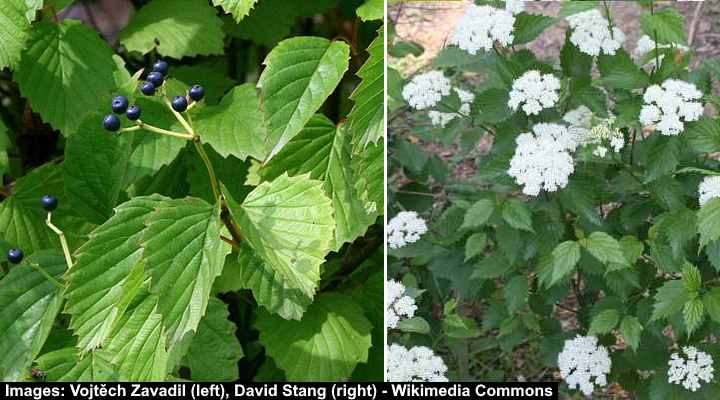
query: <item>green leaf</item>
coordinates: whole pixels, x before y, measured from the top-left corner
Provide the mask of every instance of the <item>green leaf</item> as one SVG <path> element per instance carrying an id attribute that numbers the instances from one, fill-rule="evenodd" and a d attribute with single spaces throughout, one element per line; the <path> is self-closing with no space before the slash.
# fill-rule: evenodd
<path id="1" fill-rule="evenodd" d="M 121 33 L 119 39 L 121 44 L 130 52 L 137 52 L 145 54 L 155 49 L 160 55 L 177 59 L 202 55 L 216 55 L 223 54 L 224 47 L 223 38 L 222 21 L 216 14 L 216 10 L 206 2 L 191 0 L 153 0 L 138 11 L 133 17 L 129 24 Z"/>
<path id="2" fill-rule="evenodd" d="M 403 332 L 409 333 L 430 334 L 430 326 L 426 320 L 421 317 L 414 317 L 400 320 L 397 324 L 397 329 Z"/>
<path id="3" fill-rule="evenodd" d="M 111 360 L 122 381 L 164 381 L 168 373 L 168 353 L 165 346 L 167 339 L 165 331 L 162 325 L 162 316 L 157 313 L 158 297 L 145 294 L 145 298 L 136 306 L 127 312 L 117 325 L 108 344 L 103 351 L 112 357 Z"/>
<path id="4" fill-rule="evenodd" d="M 666 237 L 673 251 L 673 255 L 677 257 L 682 255 L 683 249 L 687 243 L 695 238 L 697 234 L 697 217 L 695 212 L 686 208 L 682 208 L 671 211 L 661 214 L 658 221 L 659 228 L 658 233 Z"/>
<path id="5" fill-rule="evenodd" d="M 513 45 L 519 45 L 529 43 L 535 39 L 546 29 L 554 24 L 557 20 L 556 18 L 539 14 L 531 14 L 524 12 L 522 12 L 515 16 L 514 31 L 514 38 Z"/>
<path id="6" fill-rule="evenodd" d="M 364 21 L 375 20 L 382 20 L 384 17 L 384 11 L 385 9 L 383 0 L 366 0 L 364 4 L 363 4 L 357 8 L 356 13 L 359 18 Z"/>
<path id="7" fill-rule="evenodd" d="M 235 324 L 229 320 L 229 314 L 226 304 L 216 298 L 211 298 L 209 302 L 207 312 L 201 321 L 197 332 L 192 341 L 187 357 L 192 379 L 196 381 L 235 381 L 239 378 L 238 360 L 243 357 L 243 350 L 235 334 L 236 328 Z"/>
<path id="8" fill-rule="evenodd" d="M 384 34 L 381 28 L 377 36 L 367 49 L 369 56 L 356 75 L 362 80 L 350 96 L 355 103 L 347 118 L 348 130 L 353 138 L 352 142 L 359 148 L 364 149 L 370 144 L 375 143 L 384 136 Z"/>
<path id="9" fill-rule="evenodd" d="M 74 210 L 91 222 L 101 224 L 111 216 L 116 205 L 122 186 L 131 150 L 132 135 L 112 135 L 103 130 L 99 122 L 103 118 L 98 114 L 93 113 L 88 115 L 73 136 L 68 139 L 63 166 L 65 190 L 69 200 L 73 205 Z"/>
<path id="10" fill-rule="evenodd" d="M 643 32 L 652 38 L 656 37 L 658 42 L 664 44 L 674 44 L 687 45 L 685 33 L 683 16 L 675 9 L 670 6 L 654 13 L 644 13 L 641 18 L 641 24 Z"/>
<path id="11" fill-rule="evenodd" d="M 643 328 L 642 324 L 639 321 L 635 316 L 625 316 L 622 320 L 619 327 L 619 331 L 622 336 L 627 344 L 635 351 L 638 349 L 640 342 L 641 335 Z"/>
<path id="12" fill-rule="evenodd" d="M 705 310 L 707 310 L 708 314 L 713 321 L 720 323 L 720 288 L 716 287 L 711 289 L 703 297 L 703 302 Z"/>
<path id="13" fill-rule="evenodd" d="M 676 313 L 680 312 L 683 308 L 684 304 L 688 301 L 688 294 L 681 280 L 672 280 L 664 283 L 657 291 L 654 297 L 655 301 L 651 318 L 651 321 L 669 317 Z"/>
<path id="14" fill-rule="evenodd" d="M 235 86 L 235 81 L 229 77 L 224 67 L 216 66 L 212 64 L 207 65 L 203 64 L 188 66 L 173 66 L 171 72 L 172 79 L 181 83 L 188 88 L 195 84 L 203 86 L 205 90 L 204 102 L 209 105 L 216 105 L 220 102 L 221 98 Z M 137 87 L 137 83 L 133 88 L 134 91 Z"/>
<path id="15" fill-rule="evenodd" d="M 465 244 L 465 262 L 482 254 L 485 247 L 487 243 L 487 234 L 480 232 L 479 233 L 475 233 L 468 238 Z"/>
<path id="16" fill-rule="evenodd" d="M 220 239 L 222 224 L 219 217 L 219 206 L 213 206 L 200 199 L 187 198 L 166 201 L 158 205 L 153 213 L 146 219 L 146 228 L 142 238 L 143 255 L 146 270 L 151 277 L 150 292 L 159 298 L 158 311 L 162 316 L 171 346 L 181 341 L 188 332 L 195 332 L 201 318 L 205 312 L 212 285 L 216 277 L 220 275 L 225 257 L 231 250 L 230 246 Z M 180 292 L 177 288 L 184 288 Z"/>
<path id="17" fill-rule="evenodd" d="M 384 213 L 384 184 L 385 174 L 384 170 L 385 160 L 384 144 L 382 141 L 368 146 L 358 154 L 352 157 L 352 167 L 356 175 L 355 191 L 364 203 L 365 207 L 367 213 L 377 213 L 381 215 Z"/>
<path id="18" fill-rule="evenodd" d="M 101 39 L 97 33 L 76 20 L 67 19 L 58 24 L 47 22 L 38 23 L 33 29 L 29 47 L 24 51 L 15 73 L 15 78 L 23 96 L 29 100 L 33 111 L 39 113 L 43 120 L 67 136 L 72 135 L 88 113 L 97 110 L 99 102 L 109 101 L 114 85 L 113 73 L 117 68 L 112 56 L 112 52 L 106 42 Z"/>
<path id="19" fill-rule="evenodd" d="M 592 318 L 588 334 L 591 335 L 605 334 L 611 332 L 617 325 L 620 319 L 620 314 L 618 310 L 612 309 L 608 309 L 601 312 Z"/>
<path id="20" fill-rule="evenodd" d="M 692 334 L 696 330 L 700 327 L 704 319 L 704 307 L 703 303 L 701 299 L 696 298 L 686 302 L 683 308 L 683 316 L 688 336 Z"/>
<path id="21" fill-rule="evenodd" d="M 493 279 L 507 275 L 512 269 L 512 264 L 508 261 L 507 257 L 503 256 L 500 252 L 496 252 L 480 260 L 475 266 L 470 279 Z M 461 257 L 460 261 L 462 261 Z"/>
<path id="22" fill-rule="evenodd" d="M 648 85 L 649 81 L 647 74 L 634 63 L 630 57 L 624 50 L 619 49 L 614 56 L 606 55 L 600 55 L 598 58 L 598 68 L 601 74 L 601 84 L 612 89 L 621 89 L 630 90 L 643 88 Z"/>
<path id="23" fill-rule="evenodd" d="M 395 43 L 388 48 L 388 55 L 397 58 L 401 58 L 406 56 L 411 55 L 418 57 L 423 54 L 425 50 L 423 46 L 417 42 L 409 41 L 400 41 Z"/>
<path id="24" fill-rule="evenodd" d="M 560 60 L 563 73 L 567 76 L 577 78 L 590 77 L 593 61 L 593 57 L 583 53 L 570 41 L 570 35 L 568 32 L 563 47 L 560 54 Z"/>
<path id="25" fill-rule="evenodd" d="M 516 199 L 509 199 L 503 204 L 502 213 L 503 219 L 513 228 L 530 232 L 534 232 L 532 225 L 532 214 L 526 202 Z"/>
<path id="26" fill-rule="evenodd" d="M 259 314 L 255 325 L 260 332 L 260 342 L 265 346 L 266 354 L 272 357 L 278 367 L 284 370 L 288 381 L 339 381 L 348 378 L 357 364 L 367 361 L 368 351 L 371 345 L 371 324 L 363 315 L 362 308 L 346 296 L 334 293 L 326 293 L 319 296 L 304 314 L 302 321 L 291 321 L 266 313 Z"/>
<path id="27" fill-rule="evenodd" d="M 300 133 L 294 138 L 269 162 L 258 171 L 264 180 L 272 180 L 284 173 L 293 176 L 309 173 L 311 179 L 322 181 L 325 192 L 332 200 L 335 218 L 335 239 L 331 246 L 332 251 L 337 251 L 344 243 L 349 242 L 364 234 L 367 229 L 376 219 L 376 213 L 367 213 L 365 204 L 356 193 L 354 186 L 357 179 L 352 167 L 348 134 L 344 127 L 336 128 L 332 121 L 321 115 L 316 115 L 307 124 Z"/>
<path id="28" fill-rule="evenodd" d="M 266 146 L 268 152 L 267 161 L 280 151 L 293 137 L 297 135 L 320 107 L 325 100 L 335 89 L 348 67 L 349 55 L 349 47 L 345 42 L 339 41 L 334 42 L 318 37 L 295 37 L 281 42 L 269 53 L 264 62 L 265 68 L 260 77 L 258 84 L 261 89 L 261 100 L 265 113 L 265 120 L 268 131 Z"/>
<path id="29" fill-rule="evenodd" d="M 720 146 L 720 122 L 716 119 L 703 116 L 697 121 L 690 121 L 685 124 L 685 129 L 683 133 L 683 137 L 690 145 L 694 151 L 702 153 L 715 152 Z"/>
<path id="30" fill-rule="evenodd" d="M 277 313 L 284 318 L 300 319 L 305 308 L 314 296 L 320 277 L 320 267 L 332 243 L 334 226 L 332 202 L 321 189 L 322 182 L 310 179 L 307 175 L 291 177 L 282 174 L 271 182 L 261 183 L 248 195 L 242 204 L 238 204 L 223 189 L 232 217 L 237 223 L 247 243 L 253 251 L 254 255 L 244 255 L 245 249 L 241 252 L 241 265 L 243 257 L 260 260 L 250 272 L 247 281 L 258 303 L 273 313 Z"/>
<path id="31" fill-rule="evenodd" d="M 683 268 L 682 273 L 682 281 L 684 286 L 687 291 L 692 297 L 696 297 L 697 293 L 700 289 L 702 285 L 702 278 L 699 269 L 695 266 L 689 263 L 686 263 Z"/>
<path id="32" fill-rule="evenodd" d="M 521 309 L 527 304 L 529 291 L 529 284 L 527 276 L 521 276 L 516 276 L 509 280 L 503 288 L 503 296 L 509 313 L 512 314 Z"/>
<path id="33" fill-rule="evenodd" d="M 213 5 L 222 7 L 225 12 L 232 15 L 236 22 L 241 22 L 244 17 L 248 15 L 250 11 L 258 0 L 212 0 Z"/>
<path id="34" fill-rule="evenodd" d="M 592 255 L 604 264 L 608 265 L 613 264 L 619 264 L 624 266 L 628 266 L 628 261 L 619 242 L 614 238 L 605 232 L 597 231 L 589 235 L 586 239 L 582 239 L 580 242 Z"/>
<path id="35" fill-rule="evenodd" d="M 681 143 L 680 138 L 660 135 L 655 135 L 649 143 L 648 156 L 648 169 L 646 182 L 652 181 L 675 170 L 680 162 Z"/>
<path id="36" fill-rule="evenodd" d="M 12 68 L 20 59 L 20 55 L 30 34 L 30 23 L 25 17 L 27 6 L 23 0 L 7 0 L 0 2 L 0 70 L 8 67 Z"/>
<path id="37" fill-rule="evenodd" d="M 196 130 L 205 142 L 209 144 L 223 157 L 233 155 L 242 160 L 250 156 L 260 160 L 266 156 L 263 145 L 265 138 L 265 130 L 263 126 L 263 116 L 255 87 L 251 84 L 244 84 L 234 88 L 222 98 L 220 105 L 201 108 L 193 118 L 196 124 Z"/>
<path id="38" fill-rule="evenodd" d="M 565 1 L 563 2 L 559 13 L 559 17 L 565 18 L 566 17 L 581 12 L 588 11 L 597 7 L 598 3 L 597 1 L 590 1 L 578 0 L 576 1 Z"/>
<path id="39" fill-rule="evenodd" d="M 712 199 L 703 206 L 697 211 L 698 232 L 700 236 L 700 248 L 704 247 L 710 242 L 720 239 L 720 199 Z"/>
<path id="40" fill-rule="evenodd" d="M 42 252 L 33 254 L 23 263 L 10 269 L 9 273 L 0 281 L 0 338 L 0 377 L 4 381 L 20 381 L 25 379 L 32 361 L 40 352 L 61 307 L 62 299 L 59 295 L 60 289 L 39 272 L 29 266 L 33 263 L 40 265 L 50 275 L 59 280 L 66 268 L 64 257 L 57 252 Z"/>
<path id="41" fill-rule="evenodd" d="M 132 277 L 138 277 L 131 273 L 141 261 L 142 251 L 140 240 L 145 227 L 145 220 L 165 198 L 157 195 L 146 197 L 137 197 L 118 206 L 115 215 L 91 233 L 88 241 L 81 247 L 75 251 L 75 264 L 67 274 L 68 287 L 65 293 L 66 303 L 64 312 L 71 315 L 70 327 L 78 338 L 77 346 L 83 353 L 102 346 L 106 341 L 114 325 L 124 313 L 129 301 L 121 301 L 127 297 L 132 298 L 137 288 Z"/>
<path id="42" fill-rule="evenodd" d="M 487 199 L 481 199 L 472 205 L 465 214 L 464 220 L 461 229 L 475 229 L 480 227 L 488 221 L 494 210 L 495 206 L 491 200 Z"/>
<path id="43" fill-rule="evenodd" d="M 22 249 L 26 254 L 60 245 L 56 235 L 46 226 L 45 222 L 47 213 L 41 207 L 40 200 L 43 195 L 53 193 L 58 197 L 59 207 L 53 214 L 54 223 L 62 225 L 55 217 L 65 215 L 71 207 L 65 201 L 62 176 L 62 170 L 60 166 L 49 163 L 31 171 L 16 181 L 12 190 L 13 194 L 0 202 L 0 235 L 11 245 Z"/>
<path id="44" fill-rule="evenodd" d="M 79 356 L 76 349 L 71 347 L 53 351 L 43 355 L 36 360 L 39 369 L 47 373 L 46 380 L 50 381 L 71 382 L 109 382 L 118 380 L 118 374 L 111 363 L 109 355 L 101 350 L 90 353 L 84 357 Z"/>
<path id="45" fill-rule="evenodd" d="M 477 94 L 471 106 L 474 118 L 479 122 L 498 123 L 506 120 L 514 113 L 507 106 L 509 95 L 506 89 L 492 88 Z"/>
<path id="46" fill-rule="evenodd" d="M 579 243 L 574 241 L 566 241 L 560 244 L 552 251 L 552 277 L 549 286 L 553 285 L 571 273 L 574 269 L 581 256 L 581 248 Z"/>

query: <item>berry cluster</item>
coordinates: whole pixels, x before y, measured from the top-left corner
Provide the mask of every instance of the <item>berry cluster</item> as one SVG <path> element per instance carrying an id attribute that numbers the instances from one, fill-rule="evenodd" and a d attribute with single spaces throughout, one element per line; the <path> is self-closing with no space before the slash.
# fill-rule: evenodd
<path id="1" fill-rule="evenodd" d="M 135 105 L 129 106 L 127 97 L 123 96 L 115 96 L 112 101 L 112 109 L 113 113 L 106 116 L 103 121 L 103 127 L 107 130 L 113 132 L 118 131 L 121 126 L 121 122 L 118 116 L 125 114 L 129 120 L 136 121 L 140 118 L 141 110 L 139 106 Z M 160 60 L 153 65 L 152 70 L 147 76 L 145 81 L 140 86 L 140 92 L 147 96 L 153 96 L 160 87 L 164 84 L 169 70 L 169 66 L 167 62 Z M 178 112 L 185 112 L 188 108 L 188 97 L 193 101 L 197 102 L 203 99 L 205 92 L 203 87 L 199 85 L 194 85 L 189 90 L 187 96 L 178 96 L 174 97 L 171 103 L 172 109 Z"/>
<path id="2" fill-rule="evenodd" d="M 41 198 L 41 204 L 43 208 L 48 212 L 52 212 L 57 208 L 58 204 L 58 199 L 55 197 L 50 195 L 46 195 Z M 22 250 L 17 248 L 13 248 L 8 251 L 7 256 L 8 261 L 13 264 L 18 264 L 24 259 L 24 254 Z"/>

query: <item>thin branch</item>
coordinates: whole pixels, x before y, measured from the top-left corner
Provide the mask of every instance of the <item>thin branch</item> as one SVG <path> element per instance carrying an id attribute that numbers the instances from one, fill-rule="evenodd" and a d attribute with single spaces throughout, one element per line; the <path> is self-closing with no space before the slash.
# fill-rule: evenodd
<path id="1" fill-rule="evenodd" d="M 54 225 L 51 220 L 52 212 L 48 212 L 47 218 L 46 220 L 46 224 L 52 231 L 58 235 L 65 258 L 68 270 L 72 268 L 73 262 L 69 248 L 68 244 L 65 237 L 64 232 Z"/>

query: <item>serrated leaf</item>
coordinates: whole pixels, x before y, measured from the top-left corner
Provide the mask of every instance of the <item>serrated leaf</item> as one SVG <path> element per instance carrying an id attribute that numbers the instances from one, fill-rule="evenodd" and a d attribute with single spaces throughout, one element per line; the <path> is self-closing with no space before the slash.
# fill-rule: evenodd
<path id="1" fill-rule="evenodd" d="M 650 141 L 649 145 L 648 164 L 648 168 L 646 182 L 652 181 L 662 176 L 673 172 L 677 167 L 680 162 L 681 143 L 678 137 L 655 135 Z"/>
<path id="2" fill-rule="evenodd" d="M 163 317 L 163 324 L 167 330 L 170 346 L 180 342 L 187 333 L 196 331 L 198 324 L 206 309 L 209 296 L 215 278 L 220 275 L 225 257 L 231 250 L 230 246 L 220 239 L 222 224 L 219 217 L 219 206 L 213 206 L 202 200 L 193 198 L 163 201 L 146 220 L 146 227 L 142 238 L 143 256 L 146 271 L 151 277 L 150 292 L 159 298 L 157 310 Z"/>
<path id="3" fill-rule="evenodd" d="M 239 373 L 237 364 L 239 359 L 243 357 L 243 350 L 235 334 L 236 328 L 235 324 L 229 320 L 229 314 L 226 304 L 216 298 L 211 298 L 209 302 L 207 312 L 201 321 L 197 332 L 192 341 L 187 357 L 192 379 L 196 381 L 234 381 L 238 379 Z"/>
<path id="4" fill-rule="evenodd" d="M 539 36 L 543 31 L 554 24 L 557 20 L 556 18 L 539 14 L 531 14 L 524 12 L 520 12 L 515 18 L 514 29 L 513 33 L 514 37 L 513 45 L 519 45 L 529 43 Z"/>
<path id="5" fill-rule="evenodd" d="M 111 216 L 116 205 L 122 187 L 131 150 L 132 135 L 112 135 L 102 129 L 99 123 L 102 119 L 101 115 L 94 113 L 90 113 L 75 133 L 68 140 L 65 152 L 65 160 L 63 164 L 65 190 L 69 200 L 73 205 L 74 210 L 90 222 L 101 224 Z"/>
<path id="6" fill-rule="evenodd" d="M 715 198 L 704 204 L 697 213 L 697 227 L 700 238 L 700 248 L 705 247 L 709 242 L 714 241 L 720 238 L 720 199 Z"/>
<path id="7" fill-rule="evenodd" d="M 381 141 L 377 143 L 369 145 L 359 153 L 352 157 L 352 167 L 356 175 L 355 189 L 358 195 L 365 205 L 365 209 L 367 213 L 377 213 L 381 215 L 384 213 L 384 182 L 385 174 L 384 170 L 385 162 L 385 158 L 384 143 Z"/>
<path id="8" fill-rule="evenodd" d="M 41 350 L 61 307 L 62 299 L 59 295 L 60 289 L 39 272 L 28 264 L 35 263 L 41 266 L 49 274 L 59 280 L 66 268 L 65 259 L 60 253 L 54 251 L 34 254 L 21 264 L 10 269 L 9 273 L 0 280 L 0 337 L 0 378 L 4 381 L 22 381 L 27 376 L 31 363 Z"/>
<path id="9" fill-rule="evenodd" d="M 698 268 L 690 263 L 686 263 L 683 267 L 682 274 L 682 281 L 684 286 L 687 291 L 692 297 L 696 297 L 698 292 L 702 285 L 702 280 L 700 272 Z"/>
<path id="10" fill-rule="evenodd" d="M 265 120 L 268 131 L 266 149 L 269 153 L 266 162 L 276 154 L 295 136 L 299 133 L 305 124 L 309 121 L 325 100 L 335 89 L 348 67 L 349 57 L 349 46 L 340 40 L 334 42 L 318 37 L 295 37 L 281 42 L 269 53 L 264 62 L 265 68 L 260 77 L 258 85 L 261 89 L 261 101 L 265 114 Z"/>
<path id="11" fill-rule="evenodd" d="M 205 2 L 190 0 L 153 0 L 138 11 L 133 17 L 129 24 L 121 33 L 119 38 L 120 42 L 130 52 L 137 52 L 145 54 L 155 49 L 160 55 L 177 59 L 202 55 L 214 55 L 223 54 L 224 46 L 223 39 L 222 20 L 218 17 L 215 9 Z"/>
<path id="12" fill-rule="evenodd" d="M 20 59 L 21 53 L 30 35 L 30 23 L 25 17 L 27 6 L 23 0 L 8 0 L 0 2 L 0 70 L 9 67 L 13 68 Z"/>
<path id="13" fill-rule="evenodd" d="M 335 239 L 330 249 L 337 251 L 344 243 L 349 242 L 362 235 L 375 220 L 376 213 L 368 213 L 364 204 L 355 191 L 354 185 L 357 179 L 351 165 L 350 147 L 347 131 L 341 127 L 337 129 L 332 121 L 321 115 L 315 115 L 299 134 L 284 147 L 276 156 L 259 171 L 264 180 L 272 180 L 284 173 L 293 176 L 309 173 L 311 179 L 322 181 L 325 192 L 332 200 L 335 218 Z"/>
<path id="14" fill-rule="evenodd" d="M 370 144 L 375 143 L 384 136 L 384 30 L 380 29 L 377 36 L 367 49 L 369 56 L 356 75 L 362 80 L 350 96 L 355 103 L 347 118 L 347 126 L 356 148 L 364 149 Z"/>
<path id="15" fill-rule="evenodd" d="M 488 221 L 494 210 L 495 206 L 491 200 L 487 199 L 481 199 L 473 204 L 466 212 L 464 218 L 461 229 L 475 229 L 480 227 Z"/>
<path id="16" fill-rule="evenodd" d="M 465 244 L 465 260 L 466 262 L 475 257 L 481 255 L 487 243 L 487 234 L 480 232 L 475 233 L 468 238 Z"/>
<path id="17" fill-rule="evenodd" d="M 320 267 L 331 245 L 335 223 L 333 218 L 332 203 L 321 188 L 322 182 L 310 179 L 307 175 L 291 177 L 284 174 L 269 182 L 260 183 L 246 198 L 242 204 L 238 204 L 223 190 L 231 214 L 254 253 L 252 257 L 262 261 L 248 282 L 258 303 L 273 313 L 277 313 L 284 318 L 300 319 L 306 306 L 314 296 L 320 277 Z"/>
<path id="18" fill-rule="evenodd" d="M 567 76 L 578 78 L 590 77 L 593 61 L 593 57 L 583 53 L 570 41 L 570 35 L 568 31 L 562 50 L 561 48 L 560 61 L 563 73 Z"/>
<path id="19" fill-rule="evenodd" d="M 235 21 L 239 23 L 248 15 L 250 11 L 258 0 L 213 0 L 212 2 L 214 6 L 218 6 L 222 7 L 225 12 L 232 15 Z"/>
<path id="20" fill-rule="evenodd" d="M 105 41 L 101 39 L 97 33 L 76 20 L 67 19 L 58 24 L 47 22 L 41 22 L 34 26 L 30 45 L 23 53 L 19 64 L 15 72 L 15 79 L 18 83 L 22 95 L 28 99 L 33 110 L 41 115 L 43 120 L 67 136 L 72 135 L 88 113 L 97 110 L 99 101 L 109 101 L 114 85 L 113 74 L 117 67 L 112 57 L 113 53 Z"/>
<path id="21" fill-rule="evenodd" d="M 657 291 L 654 297 L 655 301 L 651 318 L 652 321 L 669 317 L 676 313 L 680 312 L 688 299 L 688 294 L 681 280 L 672 280 L 664 283 Z"/>
<path id="22" fill-rule="evenodd" d="M 640 342 L 641 335 L 643 328 L 642 324 L 639 321 L 635 316 L 625 316 L 622 320 L 619 327 L 619 331 L 626 343 L 635 351 L 638 349 Z"/>
<path id="23" fill-rule="evenodd" d="M 564 18 L 565 17 L 578 13 L 591 10 L 596 8 L 599 3 L 596 1 L 582 1 L 579 0 L 575 1 L 564 1 L 559 12 L 559 16 Z"/>
<path id="24" fill-rule="evenodd" d="M 695 211 L 685 208 L 681 208 L 667 212 L 660 215 L 658 223 L 659 227 L 658 233 L 666 237 L 673 251 L 673 255 L 677 257 L 682 255 L 682 251 L 686 244 L 697 236 L 697 219 Z"/>
<path id="25" fill-rule="evenodd" d="M 532 225 L 532 213 L 526 202 L 516 199 L 509 199 L 503 204 L 502 211 L 502 217 L 513 228 L 530 232 L 534 232 Z"/>
<path id="26" fill-rule="evenodd" d="M 384 17 L 384 0 L 366 0 L 365 3 L 358 7 L 356 11 L 357 16 L 363 21 L 376 20 L 382 20 Z"/>
<path id="27" fill-rule="evenodd" d="M 571 273 L 574 269 L 581 256 L 581 248 L 579 243 L 574 241 L 566 241 L 560 244 L 552 251 L 552 276 L 549 287 L 553 285 Z"/>
<path id="28" fill-rule="evenodd" d="M 508 259 L 498 252 L 496 252 L 482 259 L 474 266 L 474 270 L 469 279 L 492 279 L 504 276 L 512 270 L 512 265 L 508 260 Z M 452 273 L 458 273 L 457 271 Z M 466 281 L 468 279 L 462 279 Z M 461 257 L 460 261 L 462 261 Z"/>
<path id="29" fill-rule="evenodd" d="M 145 293 L 144 298 L 134 308 L 130 309 L 118 323 L 112 334 L 108 344 L 103 350 L 111 357 L 112 362 L 122 381 L 164 381 L 168 373 L 168 354 L 166 348 L 167 338 L 162 323 L 162 316 L 157 313 L 158 298 Z"/>
<path id="30" fill-rule="evenodd" d="M 605 334 L 611 332 L 617 325 L 620 319 L 620 315 L 618 310 L 612 309 L 608 309 L 601 312 L 592 318 L 588 334 L 590 335 Z"/>
<path id="31" fill-rule="evenodd" d="M 713 321 L 720 323 L 720 288 L 713 288 L 703 296 L 703 302 L 705 310 L 707 310 L 708 314 Z"/>
<path id="32" fill-rule="evenodd" d="M 266 352 L 285 373 L 288 381 L 339 381 L 348 378 L 357 364 L 367 361 L 368 351 L 371 345 L 371 324 L 363 315 L 362 308 L 346 296 L 334 293 L 326 293 L 319 296 L 304 314 L 302 321 L 291 321 L 266 313 L 259 314 L 255 327 L 260 331 L 260 342 L 265 346 Z"/>
<path id="33" fill-rule="evenodd" d="M 213 65 L 198 64 L 190 66 L 173 66 L 171 72 L 172 80 L 176 80 L 188 88 L 195 84 L 203 86 L 205 90 L 205 96 L 203 100 L 207 105 L 214 105 L 218 104 L 223 96 L 235 86 L 235 81 L 229 77 L 224 68 L 220 68 Z"/>
<path id="34" fill-rule="evenodd" d="M 110 360 L 110 356 L 102 350 L 94 351 L 81 358 L 78 354 L 76 348 L 71 347 L 50 352 L 43 355 L 36 360 L 39 369 L 47 373 L 46 380 L 50 381 L 69 382 L 106 382 L 117 381 L 119 377 Z"/>
<path id="35" fill-rule="evenodd" d="M 630 57 L 624 50 L 620 49 L 613 55 L 600 55 L 598 58 L 598 68 L 601 74 L 601 84 L 609 88 L 630 90 L 643 88 L 647 86 L 649 82 L 649 78 L 646 73 L 635 64 Z"/>
<path id="36" fill-rule="evenodd" d="M 720 122 L 716 119 L 703 116 L 697 121 L 690 121 L 685 124 L 685 129 L 683 133 L 683 137 L 696 152 L 715 152 L 720 146 Z"/>
<path id="37" fill-rule="evenodd" d="M 135 285 L 126 285 L 133 269 L 141 262 L 142 250 L 140 242 L 145 226 L 145 220 L 161 202 L 168 199 L 158 195 L 146 197 L 137 197 L 118 206 L 115 215 L 91 233 L 88 241 L 81 247 L 75 251 L 75 264 L 66 277 L 68 285 L 65 295 L 66 301 L 65 312 L 71 315 L 70 327 L 78 338 L 77 346 L 83 353 L 101 346 L 105 343 L 113 327 L 124 312 L 129 300 L 123 303 L 122 299 L 135 291 Z"/>
<path id="38" fill-rule="evenodd" d="M 193 118 L 196 124 L 196 130 L 204 142 L 209 143 L 223 158 L 232 154 L 243 161 L 249 156 L 262 160 L 266 154 L 263 147 L 263 143 L 265 139 L 265 130 L 263 126 L 263 115 L 260 109 L 260 105 L 256 90 L 251 84 L 243 84 L 232 89 L 228 94 L 224 96 L 219 105 L 203 107 Z"/>
<path id="39" fill-rule="evenodd" d="M 697 298 L 687 301 L 683 308 L 683 316 L 686 328 L 687 334 L 690 335 L 701 325 L 704 320 L 704 306 L 702 300 Z"/>
<path id="40" fill-rule="evenodd" d="M 409 333 L 430 334 L 430 326 L 426 320 L 421 317 L 414 317 L 400 320 L 397 324 L 397 329 L 403 332 Z"/>
<path id="41" fill-rule="evenodd" d="M 512 314 L 521 309 L 527 304 L 529 291 L 529 286 L 528 277 L 520 275 L 514 277 L 507 282 L 503 288 L 503 294 L 509 313 Z"/>
<path id="42" fill-rule="evenodd" d="M 605 232 L 597 231 L 591 234 L 585 239 L 581 240 L 580 243 L 596 258 L 604 264 L 608 265 L 613 264 L 628 265 L 628 261 L 619 242 L 614 238 Z"/>
<path id="43" fill-rule="evenodd" d="M 667 44 L 674 44 L 687 45 L 683 17 L 678 11 L 671 7 L 669 7 L 653 13 L 644 13 L 641 18 L 641 24 L 643 32 L 651 38 L 657 38 L 658 43 Z"/>

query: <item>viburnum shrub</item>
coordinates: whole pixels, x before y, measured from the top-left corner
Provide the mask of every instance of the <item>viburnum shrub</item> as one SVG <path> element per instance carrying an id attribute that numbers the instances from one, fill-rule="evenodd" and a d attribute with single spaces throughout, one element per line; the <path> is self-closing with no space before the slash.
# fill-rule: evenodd
<path id="1" fill-rule="evenodd" d="M 94 381 L 231 380 L 381 380 L 383 371 L 383 317 L 379 311 L 383 280 L 383 145 L 383 4 L 377 1 L 191 0 L 158 0 L 112 3 L 131 15 L 128 21 L 88 2 L 4 0 L 0 2 L 0 81 L 2 108 L 0 168 L 4 179 L 0 209 L 0 241 L 4 253 L 0 284 L 0 378 L 4 380 Z M 94 30 L 99 26 L 120 26 L 118 32 Z M 87 24 L 67 17 L 88 13 Z"/>
<path id="2" fill-rule="evenodd" d="M 407 352 L 415 352 L 415 379 L 562 380 L 561 390 L 570 396 L 605 396 L 611 392 L 642 399 L 719 398 L 720 260 L 720 128 L 717 90 L 720 61 L 699 59 L 687 42 L 683 17 L 672 4 L 641 1 L 640 34 L 634 37 L 615 24 L 609 2 L 573 1 L 561 3 L 557 17 L 523 11 L 522 2 L 475 1 L 456 22 L 442 51 L 425 67 L 403 78 L 397 70 L 388 69 L 390 118 L 388 247 L 389 259 L 385 304 L 390 357 L 405 357 L 390 364 L 406 366 Z M 546 28 L 565 29 L 559 59 L 541 59 L 528 47 Z M 422 55 L 422 46 L 397 36 L 389 37 L 389 52 L 400 66 L 406 54 Z M 405 380 L 409 373 L 388 371 L 390 379 Z M 474 161 L 474 174 L 468 174 L 468 161 Z"/>

